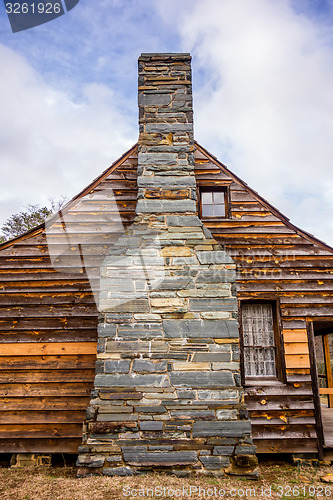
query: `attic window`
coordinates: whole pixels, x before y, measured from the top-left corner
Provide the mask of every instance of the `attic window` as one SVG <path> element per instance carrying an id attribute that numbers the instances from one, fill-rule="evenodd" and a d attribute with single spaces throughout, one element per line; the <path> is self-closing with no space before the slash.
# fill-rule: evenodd
<path id="1" fill-rule="evenodd" d="M 203 218 L 223 218 L 227 217 L 227 192 L 226 188 L 218 188 L 209 187 L 205 188 L 200 188 L 200 216 Z"/>

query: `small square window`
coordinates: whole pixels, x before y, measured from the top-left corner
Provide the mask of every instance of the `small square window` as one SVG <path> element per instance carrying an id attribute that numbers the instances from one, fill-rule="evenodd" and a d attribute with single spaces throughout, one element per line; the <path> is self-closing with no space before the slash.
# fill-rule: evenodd
<path id="1" fill-rule="evenodd" d="M 227 203 L 226 198 L 227 192 L 225 189 L 203 188 L 200 192 L 200 213 L 202 217 L 211 217 L 209 218 L 218 217 L 225 218 L 227 213 Z"/>

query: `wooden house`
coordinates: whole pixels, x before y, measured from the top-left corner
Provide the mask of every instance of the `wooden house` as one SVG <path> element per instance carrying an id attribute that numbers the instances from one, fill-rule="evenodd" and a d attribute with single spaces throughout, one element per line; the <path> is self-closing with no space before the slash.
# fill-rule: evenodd
<path id="1" fill-rule="evenodd" d="M 212 236 L 236 263 L 236 277 L 242 382 L 245 392 L 245 400 L 252 426 L 252 437 L 258 453 L 286 453 L 323 458 L 333 458 L 333 434 L 331 430 L 333 386 L 330 362 L 330 336 L 333 331 L 333 248 L 300 229 L 199 144 L 194 143 L 197 214 Z M 76 453 L 82 441 L 82 428 L 94 383 L 98 333 L 98 310 L 94 296 L 94 288 L 102 261 L 107 256 L 114 241 L 108 232 L 104 231 L 105 222 L 129 228 L 135 219 L 138 196 L 138 144 L 134 146 L 68 203 L 58 218 L 0 246 L 0 343 L 0 452 L 5 453 Z M 50 256 L 49 247 L 64 219 L 77 237 L 62 247 L 57 238 L 53 244 L 61 246 Z M 325 372 L 321 371 L 320 384 L 316 359 L 316 345 L 323 339 Z M 82 247 L 88 243 L 88 250 L 82 258 Z M 238 352 L 235 348 L 233 360 L 237 361 Z"/>

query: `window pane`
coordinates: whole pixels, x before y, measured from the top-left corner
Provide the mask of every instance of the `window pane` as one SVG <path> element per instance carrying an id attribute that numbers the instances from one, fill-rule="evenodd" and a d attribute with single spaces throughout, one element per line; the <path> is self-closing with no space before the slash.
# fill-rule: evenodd
<path id="1" fill-rule="evenodd" d="M 251 304 L 242 304 L 243 342 L 244 346 L 245 376 L 276 376 L 275 355 L 275 342 L 274 335 L 273 312 L 272 305 L 263 303 L 255 303 Z"/>
<path id="2" fill-rule="evenodd" d="M 214 215 L 217 216 L 225 216 L 225 206 L 223 205 L 214 205 Z"/>
<path id="3" fill-rule="evenodd" d="M 213 196 L 214 204 L 219 204 L 224 205 L 225 201 L 225 195 L 224 191 L 217 191 L 213 193 Z"/>
<path id="4" fill-rule="evenodd" d="M 214 216 L 214 209 L 213 205 L 202 205 L 202 214 L 203 218 L 205 216 L 210 217 Z"/>
<path id="5" fill-rule="evenodd" d="M 201 197 L 203 206 L 205 204 L 213 204 L 213 193 L 211 192 L 202 192 L 202 197 Z"/>

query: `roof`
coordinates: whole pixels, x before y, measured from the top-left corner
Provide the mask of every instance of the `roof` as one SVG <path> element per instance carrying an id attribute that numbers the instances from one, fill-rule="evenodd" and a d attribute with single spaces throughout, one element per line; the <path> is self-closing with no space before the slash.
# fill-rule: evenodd
<path id="1" fill-rule="evenodd" d="M 213 163 L 225 174 L 227 175 L 249 192 L 256 200 L 279 219 L 290 229 L 300 236 L 323 249 L 333 253 L 333 248 L 324 242 L 290 222 L 290 220 L 275 207 L 261 196 L 245 182 L 230 170 L 213 155 L 209 152 L 197 142 L 195 141 L 196 149 L 209 159 Z M 92 182 L 69 201 L 61 210 L 48 220 L 48 223 L 65 213 L 75 205 L 76 201 L 90 193 L 113 172 L 119 167 L 132 155 L 136 153 L 138 145 L 137 143 L 126 152 L 97 177 Z M 5 249 L 20 241 L 36 236 L 45 230 L 45 222 L 19 236 L 8 241 L 0 245 L 0 250 Z"/>

